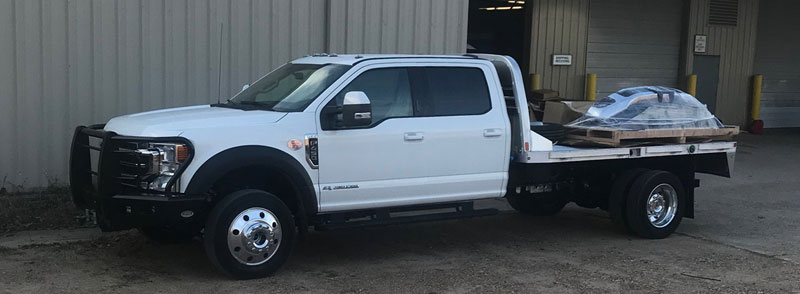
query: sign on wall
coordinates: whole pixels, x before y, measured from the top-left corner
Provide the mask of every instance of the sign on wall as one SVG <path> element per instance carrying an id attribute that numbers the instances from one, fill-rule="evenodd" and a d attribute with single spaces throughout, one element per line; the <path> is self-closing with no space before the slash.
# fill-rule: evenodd
<path id="1" fill-rule="evenodd" d="M 555 66 L 565 66 L 572 65 L 572 55 L 554 54 L 552 57 L 552 65 Z"/>
<path id="2" fill-rule="evenodd" d="M 697 34 L 699 35 L 695 35 L 694 44 L 694 53 L 706 53 L 707 51 L 707 35 L 701 35 Z"/>

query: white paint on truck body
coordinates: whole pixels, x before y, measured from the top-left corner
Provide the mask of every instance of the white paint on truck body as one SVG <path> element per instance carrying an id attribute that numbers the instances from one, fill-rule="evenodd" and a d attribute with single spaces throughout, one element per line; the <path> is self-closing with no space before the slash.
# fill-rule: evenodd
<path id="1" fill-rule="evenodd" d="M 301 58 L 291 62 L 298 64 L 342 64 L 353 66 L 300 112 L 279 112 L 260 110 L 243 110 L 203 105 L 159 110 L 116 117 L 107 123 L 105 130 L 128 136 L 159 137 L 180 136 L 190 140 L 194 147 L 194 158 L 180 176 L 180 192 L 184 191 L 199 167 L 215 155 L 232 148 L 251 145 L 271 147 L 290 155 L 303 167 L 312 181 L 321 213 L 360 209 L 504 197 L 509 176 L 509 165 L 512 159 L 519 163 L 544 164 L 558 162 L 632 158 L 631 148 L 573 148 L 553 145 L 550 141 L 529 130 L 530 121 L 521 71 L 513 59 L 506 56 L 479 54 L 474 58 L 459 56 L 383 55 L 347 55 Z M 322 130 L 320 117 L 324 106 L 351 81 L 366 70 L 393 67 L 467 67 L 480 69 L 486 79 L 491 100 L 491 109 L 485 114 L 392 118 L 370 128 L 356 129 Z M 291 140 L 302 140 L 309 135 L 318 137 L 319 146 L 319 167 L 312 167 L 307 160 L 305 147 L 294 151 L 286 144 Z M 725 152 L 729 154 L 735 151 L 735 143 L 713 145 L 695 144 L 699 153 Z M 638 152 L 636 157 L 675 155 L 651 146 L 654 152 Z M 514 102 L 518 107 L 512 119 L 508 114 L 506 103 Z"/>

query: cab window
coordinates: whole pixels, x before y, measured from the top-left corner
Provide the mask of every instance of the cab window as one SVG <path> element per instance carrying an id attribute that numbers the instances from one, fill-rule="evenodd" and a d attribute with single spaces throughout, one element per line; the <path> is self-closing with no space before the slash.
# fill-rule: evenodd
<path id="1" fill-rule="evenodd" d="M 409 80 L 409 74 L 407 68 L 382 68 L 365 71 L 361 74 L 336 95 L 334 99 L 327 106 L 341 106 L 343 102 L 344 96 L 347 92 L 356 91 L 363 91 L 369 98 L 372 110 L 372 124 L 369 126 L 374 126 L 387 119 L 401 117 L 410 117 L 414 115 L 411 88 Z"/>
<path id="2" fill-rule="evenodd" d="M 422 116 L 478 115 L 488 112 L 491 108 L 491 98 L 485 75 L 481 69 L 472 67 L 426 67 L 424 72 L 425 78 L 420 80 L 425 81 L 427 90 Z"/>

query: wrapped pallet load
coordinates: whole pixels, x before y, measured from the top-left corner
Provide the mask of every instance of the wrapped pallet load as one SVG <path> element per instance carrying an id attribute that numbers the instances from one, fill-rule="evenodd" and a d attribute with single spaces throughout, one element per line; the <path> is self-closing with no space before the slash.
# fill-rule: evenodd
<path id="1" fill-rule="evenodd" d="M 657 86 L 643 86 L 623 89 L 595 103 L 579 118 L 565 125 L 567 140 L 558 143 L 567 145 L 582 146 L 586 145 L 616 147 L 653 145 L 671 143 L 678 144 L 730 140 L 739 133 L 738 126 L 725 126 L 701 103 L 691 95 L 676 89 Z"/>
<path id="2" fill-rule="evenodd" d="M 570 127 L 611 129 L 622 130 L 677 129 L 715 129 L 723 127 L 722 123 L 708 110 L 706 106 L 689 94 L 673 88 L 657 86 L 642 86 L 623 89 L 596 102 L 582 117 L 566 125 Z"/>

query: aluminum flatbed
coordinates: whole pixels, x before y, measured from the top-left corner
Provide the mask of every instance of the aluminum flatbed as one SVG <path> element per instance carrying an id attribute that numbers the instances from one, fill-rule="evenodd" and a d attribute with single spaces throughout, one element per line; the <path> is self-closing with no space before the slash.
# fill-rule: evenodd
<path id="1" fill-rule="evenodd" d="M 517 162 L 530 163 L 553 163 L 587 161 L 619 159 L 627 159 L 684 155 L 718 153 L 727 153 L 732 157 L 736 150 L 736 142 L 726 141 L 720 142 L 694 143 L 631 147 L 603 148 L 594 148 L 590 147 L 584 148 L 559 145 L 554 145 L 551 151 L 531 151 L 523 153 L 525 155 Z"/>

